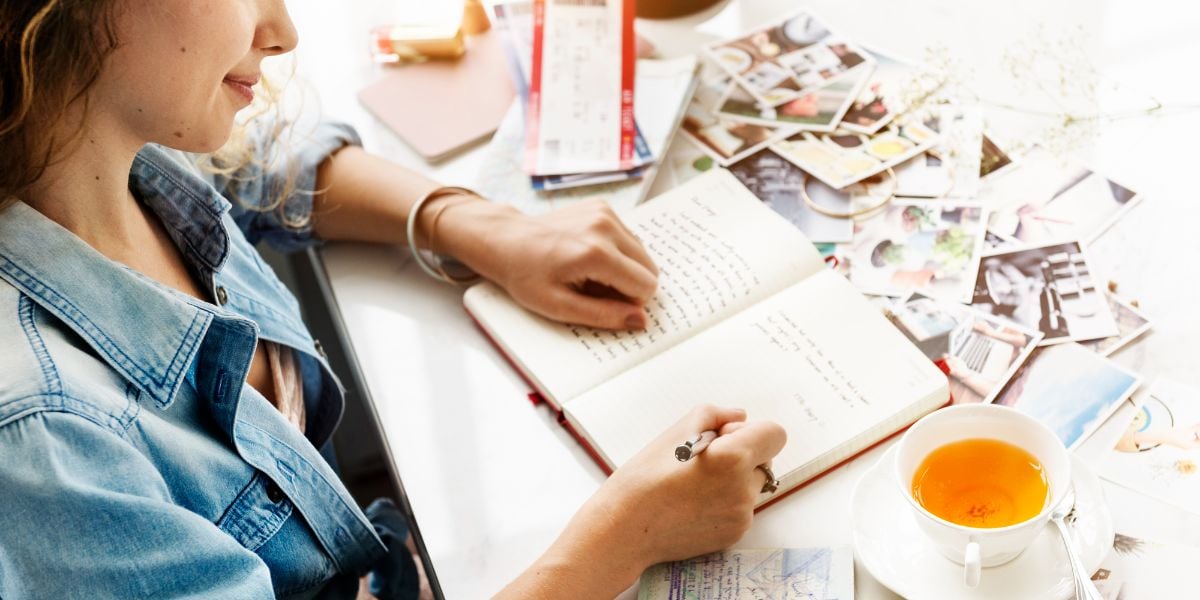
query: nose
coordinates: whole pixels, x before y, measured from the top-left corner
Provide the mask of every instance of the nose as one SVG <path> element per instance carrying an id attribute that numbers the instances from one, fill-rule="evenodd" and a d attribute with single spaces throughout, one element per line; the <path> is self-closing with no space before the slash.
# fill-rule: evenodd
<path id="1" fill-rule="evenodd" d="M 284 0 L 264 0 L 260 3 L 262 8 L 259 26 L 256 32 L 254 46 L 269 56 L 284 54 L 293 50 L 298 45 L 298 35 L 287 9 Z"/>

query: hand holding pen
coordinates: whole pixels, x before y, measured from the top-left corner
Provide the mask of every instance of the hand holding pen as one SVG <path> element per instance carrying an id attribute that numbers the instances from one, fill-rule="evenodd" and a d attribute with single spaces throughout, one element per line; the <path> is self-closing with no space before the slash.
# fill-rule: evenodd
<path id="1" fill-rule="evenodd" d="M 676 447 L 674 453 L 677 460 L 681 462 L 686 462 L 704 451 L 712 441 L 718 437 L 718 432 L 710 429 L 701 432 Z M 773 473 L 768 464 L 760 464 L 755 467 L 767 477 L 760 493 L 774 493 L 778 488 L 780 482 Z"/>

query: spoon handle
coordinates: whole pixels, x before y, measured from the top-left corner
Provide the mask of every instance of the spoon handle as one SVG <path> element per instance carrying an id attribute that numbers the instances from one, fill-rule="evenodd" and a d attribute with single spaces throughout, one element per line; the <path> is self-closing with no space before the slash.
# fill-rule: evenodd
<path id="1" fill-rule="evenodd" d="M 1071 565 L 1075 584 L 1076 600 L 1103 600 L 1102 595 L 1090 579 L 1076 549 L 1067 526 L 1062 518 L 1051 519 L 1057 527 L 1064 542 Z"/>

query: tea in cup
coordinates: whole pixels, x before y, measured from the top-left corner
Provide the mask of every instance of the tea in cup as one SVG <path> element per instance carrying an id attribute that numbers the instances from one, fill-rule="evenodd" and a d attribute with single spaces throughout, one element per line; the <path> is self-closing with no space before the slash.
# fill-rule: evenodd
<path id="1" fill-rule="evenodd" d="M 1017 557 L 1034 540 L 1048 522 L 1051 511 L 1071 485 L 1070 458 L 1059 438 L 1042 423 L 1013 409 L 994 405 L 960 405 L 938 410 L 915 423 L 900 440 L 895 457 L 895 476 L 923 531 L 945 556 L 964 565 L 964 582 L 971 587 L 978 585 L 982 568 L 1003 564 Z"/>

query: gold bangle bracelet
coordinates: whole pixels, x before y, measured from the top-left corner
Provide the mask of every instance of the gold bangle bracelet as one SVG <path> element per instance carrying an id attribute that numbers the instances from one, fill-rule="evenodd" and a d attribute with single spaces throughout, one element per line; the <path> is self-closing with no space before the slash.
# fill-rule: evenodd
<path id="1" fill-rule="evenodd" d="M 814 202 L 806 190 L 809 182 L 809 173 L 802 171 L 803 177 L 799 191 L 803 201 L 813 211 L 828 217 L 840 219 L 854 219 L 864 216 L 871 215 L 885 208 L 894 198 L 898 183 L 894 170 L 889 167 L 884 171 L 890 178 L 892 182 L 891 190 L 880 202 L 864 209 L 846 212 L 837 212 L 821 206 Z"/>

